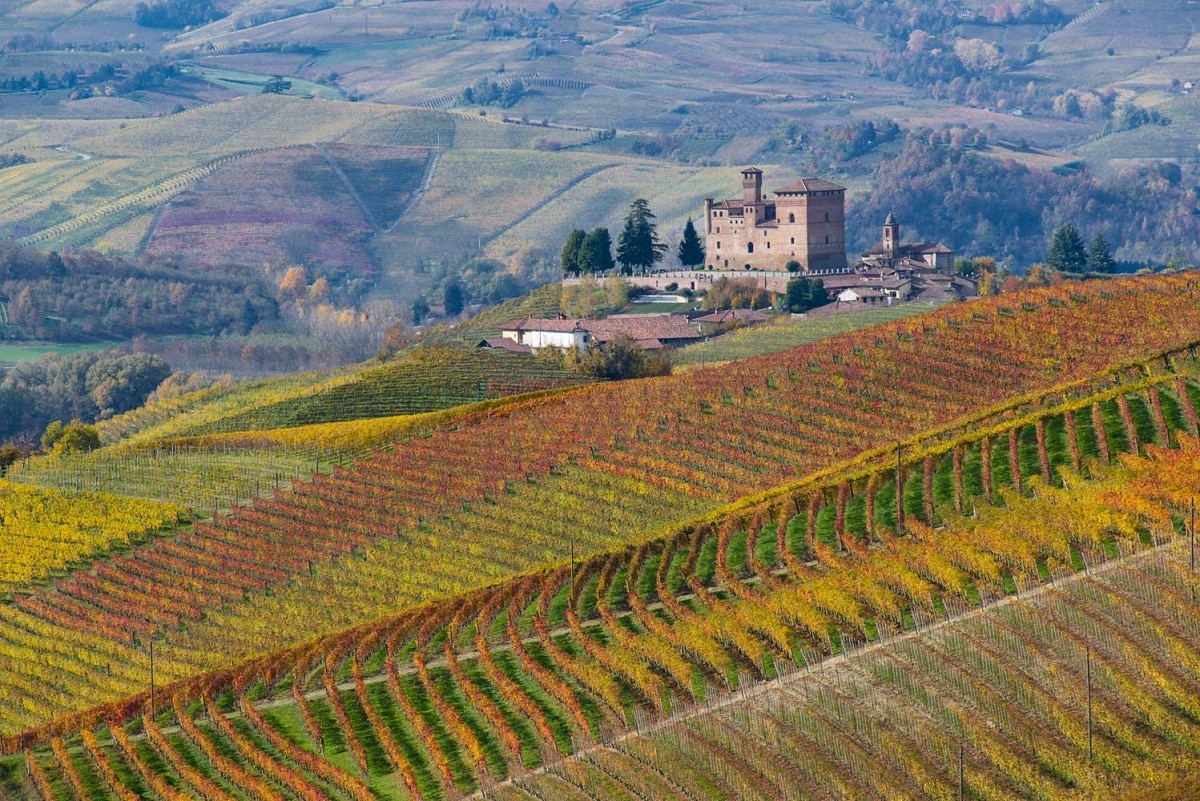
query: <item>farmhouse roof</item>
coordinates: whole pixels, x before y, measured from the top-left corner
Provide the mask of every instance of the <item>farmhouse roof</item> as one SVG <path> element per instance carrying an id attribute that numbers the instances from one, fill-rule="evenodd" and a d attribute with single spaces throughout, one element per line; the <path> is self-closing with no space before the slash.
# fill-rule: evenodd
<path id="1" fill-rule="evenodd" d="M 594 339 L 601 343 L 625 336 L 637 341 L 659 340 L 660 345 L 678 341 L 697 340 L 703 338 L 689 323 L 685 317 L 676 315 L 658 315 L 656 316 L 640 316 L 581 321 L 582 327 L 590 333 Z"/>
<path id="2" fill-rule="evenodd" d="M 503 337 L 487 338 L 480 341 L 476 346 L 478 348 L 484 348 L 499 349 L 517 353 L 532 353 L 532 348 L 527 345 L 519 344 L 511 339 Z"/>
<path id="3" fill-rule="evenodd" d="M 502 330 L 509 331 L 536 331 L 560 333 L 572 333 L 578 330 L 587 330 L 581 324 L 581 320 L 570 318 L 541 318 L 527 317 L 522 320 L 511 322 L 502 326 Z"/>
<path id="4" fill-rule="evenodd" d="M 598 320 L 589 320 L 570 318 L 537 318 L 529 317 L 505 325 L 502 330 L 524 332 L 534 331 L 560 333 L 588 332 L 597 342 L 604 343 L 624 335 L 638 342 L 658 340 L 660 345 L 680 341 L 697 340 L 703 338 L 689 323 L 686 317 L 677 315 L 632 315 Z"/>
<path id="5" fill-rule="evenodd" d="M 735 321 L 750 323 L 764 322 L 769 319 L 768 315 L 761 312 L 749 309 L 732 309 L 713 312 L 693 319 L 693 322 L 722 324 Z"/>
<path id="6" fill-rule="evenodd" d="M 851 300 L 851 295 L 858 299 L 875 298 L 880 299 L 888 296 L 883 291 L 874 287 L 853 287 L 843 290 L 838 296 L 838 300 L 843 302 Z"/>
<path id="7" fill-rule="evenodd" d="M 775 191 L 776 195 L 782 195 L 805 194 L 818 191 L 843 191 L 847 188 L 838 184 L 819 178 L 802 178 Z"/>

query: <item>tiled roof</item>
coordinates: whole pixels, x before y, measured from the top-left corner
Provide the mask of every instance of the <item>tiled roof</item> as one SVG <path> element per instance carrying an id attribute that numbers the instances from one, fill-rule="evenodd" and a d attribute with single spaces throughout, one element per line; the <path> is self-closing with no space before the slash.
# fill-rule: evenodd
<path id="1" fill-rule="evenodd" d="M 511 339 L 503 337 L 481 339 L 476 348 L 486 348 L 499 349 L 517 353 L 532 353 L 531 346 L 519 344 Z"/>
<path id="2" fill-rule="evenodd" d="M 505 331 L 536 331 L 560 333 L 570 333 L 581 330 L 587 332 L 597 341 L 603 343 L 621 336 L 627 336 L 636 341 L 658 340 L 662 342 L 703 338 L 682 315 L 655 315 L 637 315 L 599 320 L 528 318 L 502 326 Z"/>
<path id="3" fill-rule="evenodd" d="M 749 309 L 732 309 L 713 312 L 702 317 L 694 318 L 692 322 L 722 324 L 734 321 L 741 321 L 749 323 L 763 322 L 769 319 L 768 315 L 761 312 Z"/>
<path id="4" fill-rule="evenodd" d="M 815 178 L 803 178 L 774 191 L 778 195 L 785 194 L 799 194 L 820 191 L 843 191 L 847 188 L 837 184 L 823 179 Z"/>
<path id="5" fill-rule="evenodd" d="M 511 322 L 502 326 L 500 330 L 527 331 L 537 331 L 561 333 L 571 333 L 580 329 L 580 321 L 576 319 L 542 318 L 527 317 L 522 320 Z"/>
<path id="6" fill-rule="evenodd" d="M 701 339 L 701 335 L 690 325 L 686 318 L 676 315 L 644 315 L 602 320 L 588 320 L 580 321 L 581 326 L 591 334 L 593 338 L 602 343 L 625 335 L 636 341 L 649 340 L 658 340 L 662 342 L 684 339 Z"/>

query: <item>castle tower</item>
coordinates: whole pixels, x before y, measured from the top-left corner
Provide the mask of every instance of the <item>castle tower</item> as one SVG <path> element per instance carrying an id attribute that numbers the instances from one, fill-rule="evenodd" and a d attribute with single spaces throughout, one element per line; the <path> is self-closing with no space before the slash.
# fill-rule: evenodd
<path id="1" fill-rule="evenodd" d="M 745 205 L 753 205 L 762 202 L 762 178 L 763 174 L 761 170 L 754 167 L 743 169 L 741 173 L 743 181 L 743 200 Z"/>
<path id="2" fill-rule="evenodd" d="M 894 257 L 900 241 L 900 227 L 892 213 L 889 213 L 886 219 L 882 229 L 883 234 L 882 243 L 889 256 Z"/>

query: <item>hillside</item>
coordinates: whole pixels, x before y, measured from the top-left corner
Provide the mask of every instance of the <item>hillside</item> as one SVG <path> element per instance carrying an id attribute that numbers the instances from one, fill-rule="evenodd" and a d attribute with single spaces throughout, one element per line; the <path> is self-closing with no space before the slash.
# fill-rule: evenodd
<path id="1" fill-rule="evenodd" d="M 1125 368 L 1195 340 L 1191 276 L 1185 276 L 1076 285 L 1027 293 L 1014 307 L 1007 298 L 957 306 L 773 355 L 652 381 L 597 385 L 456 417 L 453 425 L 297 484 L 296 489 L 118 557 L 96 578 L 80 572 L 52 587 L 32 587 L 7 614 L 12 626 L 58 631 L 57 640 L 86 643 L 127 663 L 131 671 L 67 695 L 48 692 L 33 713 L 6 706 L 5 720 L 28 722 L 121 697 L 145 678 L 145 662 L 129 638 L 160 637 L 159 670 L 173 680 L 396 611 L 565 558 L 572 549 L 580 556 L 672 530 L 673 525 L 746 496 L 850 460 L 886 459 L 896 440 L 917 436 L 905 448 L 912 455 L 941 437 L 937 432 L 987 425 L 1041 406 L 1045 399 L 1085 396 L 1146 368 Z M 4 674 L 27 683 L 31 663 L 25 658 L 4 662 Z M 71 675 L 91 675 L 93 669 L 72 659 Z M 11 631 L 35 653 L 47 646 Z M 138 458 L 153 470 L 152 451 Z M 1054 330 L 1058 338 L 1030 334 Z"/>
<path id="2" fill-rule="evenodd" d="M 1199 733 L 1188 701 L 1199 687 L 1193 589 L 1182 513 L 1196 490 L 1198 373 L 1190 339 L 1167 343 L 1128 336 L 1127 325 L 1074 334 L 1076 381 L 1045 384 L 1043 360 L 1011 349 L 1032 318 L 1078 332 L 1084 307 L 1092 324 L 1137 312 L 1154 321 L 1192 309 L 1187 277 L 1027 292 L 1018 308 L 973 303 L 743 364 L 745 370 L 773 365 L 780 383 L 797 360 L 854 381 L 858 358 L 877 369 L 887 363 L 871 342 L 905 343 L 951 354 L 956 333 L 1034 365 L 1042 391 L 1002 402 L 947 426 L 929 420 L 902 443 L 899 470 L 892 443 L 702 517 L 677 509 L 666 528 L 647 529 L 647 509 L 621 505 L 608 547 L 587 540 L 577 520 L 555 550 L 463 596 L 451 594 L 460 558 L 439 575 L 404 543 L 409 575 L 434 590 L 425 605 L 402 608 L 389 581 L 391 615 L 188 681 L 160 686 L 150 715 L 148 693 L 3 744 L 21 760 L 6 763 L 3 788 L 15 797 L 89 785 L 100 798 L 126 791 L 164 797 L 181 788 L 245 799 L 288 791 L 329 798 L 441 798 L 484 790 L 498 797 L 638 796 L 778 798 L 841 790 L 859 797 L 953 797 L 960 774 L 968 791 L 986 798 L 1071 798 L 1168 781 L 1192 764 Z M 259 536 L 278 575 L 313 573 L 316 539 L 296 549 L 297 510 L 312 527 L 335 497 L 359 509 L 421 468 L 410 445 L 403 462 L 367 460 L 281 503 L 179 536 L 178 547 L 144 547 L 97 570 L 30 599 L 62 618 L 68 597 L 95 604 L 153 564 L 206 553 L 203 587 L 215 597 L 237 598 L 252 551 L 235 556 L 232 543 Z M 389 573 L 375 526 L 394 524 L 394 517 L 339 527 L 341 566 L 320 561 L 315 582 L 328 594 L 357 574 L 381 591 Z M 467 501 L 486 519 L 577 468 L 561 467 Z M 127 626 L 187 619 L 185 593 L 124 606 Z M 280 612 L 304 609 L 308 624 L 333 611 L 310 596 L 276 592 Z M 181 637 L 171 622 L 157 648 L 163 675 L 175 679 Z M 98 632 L 123 625 L 114 606 L 89 631 L 67 635 L 80 646 L 99 647 Z M 508 411 L 509 426 L 528 415 L 596 388 Z M 645 400 L 675 379 L 621 388 Z M 761 403 L 732 401 L 742 417 L 764 413 Z M 497 547 L 470 534 L 471 544 L 498 555 Z M 808 389 L 792 390 L 798 403 L 815 402 Z M 603 447 L 577 467 L 614 455 Z M 449 433 L 428 443 L 432 450 L 455 441 Z M 558 504 L 574 515 L 597 506 Z M 272 519 L 295 521 L 272 536 Z M 462 429 L 479 441 L 487 424 Z M 733 364 L 720 373 L 743 380 Z"/>
<path id="3" fill-rule="evenodd" d="M 1194 96 L 1183 89 L 1200 58 L 1187 33 L 1197 11 L 1169 0 L 995 4 L 968 3 L 937 11 L 874 0 L 803 0 L 782 9 L 754 4 L 659 3 L 618 8 L 607 2 L 497 9 L 452 2 L 419 9 L 223 1 L 219 20 L 159 31 L 132 24 L 133 0 L 78 7 L 23 2 L 0 11 L 0 38 L 14 37 L 0 72 L 14 80 L 53 70 L 68 57 L 87 75 L 105 66 L 130 72 L 161 62 L 177 70 L 164 84 L 132 90 L 117 80 L 78 91 L 8 92 L 0 126 L 0 154 L 34 159 L 0 171 L 6 234 L 39 247 L 96 246 L 111 252 L 220 254 L 247 260 L 305 251 L 301 229 L 345 229 L 348 267 L 370 264 L 383 273 L 380 296 L 410 300 L 425 289 L 427 263 L 524 254 L 552 260 L 570 226 L 616 225 L 633 196 L 650 199 L 670 240 L 705 198 L 729 190 L 729 168 L 755 162 L 782 184 L 804 172 L 833 176 L 869 201 L 897 143 L 860 137 L 855 126 L 889 119 L 910 130 L 967 126 L 988 136 L 985 160 L 1071 175 L 1084 163 L 1099 176 L 1129 170 L 1131 158 L 1181 159 L 1194 118 Z M 299 183 L 261 151 L 299 146 L 355 148 L 366 160 L 386 159 L 389 147 L 416 146 L 436 151 L 430 172 L 419 176 L 402 167 L 401 187 L 370 182 L 371 169 L 328 175 L 330 165 L 308 160 Z M 287 198 L 312 183 L 333 188 L 326 208 L 277 207 L 271 198 Z M 908 216 L 928 239 L 960 235 L 953 224 L 931 232 L 918 224 L 945 203 L 945 186 Z M 252 219 L 273 220 L 250 236 L 231 231 L 227 195 Z M 497 92 L 522 87 L 509 105 L 463 100 L 467 88 L 494 86 Z M 1123 231 L 1118 243 L 1129 258 L 1170 258 Z M 1003 257 L 1004 233 L 974 231 L 979 240 Z M 1042 238 L 1056 220 L 1022 225 L 1020 236 Z M 293 82 L 281 96 L 262 92 L 274 75 Z M 1079 188 L 1059 180 L 1064 209 Z M 1095 201 L 1107 204 L 1116 188 L 1094 189 Z M 50 26 L 43 40 L 29 34 L 40 25 Z M 970 52 L 995 55 L 974 66 Z M 1037 250 L 1014 249 L 1024 264 Z"/>

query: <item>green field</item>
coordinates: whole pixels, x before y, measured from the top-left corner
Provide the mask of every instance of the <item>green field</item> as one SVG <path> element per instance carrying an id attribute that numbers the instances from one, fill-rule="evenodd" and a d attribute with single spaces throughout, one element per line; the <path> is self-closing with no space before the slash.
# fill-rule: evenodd
<path id="1" fill-rule="evenodd" d="M 77 344 L 0 344 L 0 366 L 8 366 L 23 361 L 35 361 L 49 353 L 55 353 L 65 355 L 87 350 L 96 350 L 114 347 L 113 343 Z"/>

